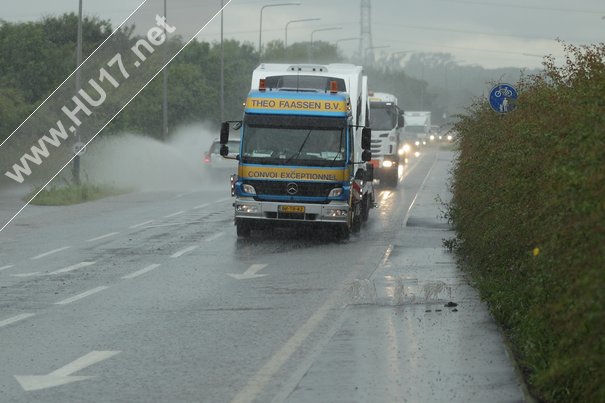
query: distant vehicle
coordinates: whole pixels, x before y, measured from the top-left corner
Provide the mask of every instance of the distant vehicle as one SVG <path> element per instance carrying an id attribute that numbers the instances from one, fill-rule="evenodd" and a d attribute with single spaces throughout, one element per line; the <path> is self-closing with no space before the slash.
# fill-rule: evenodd
<path id="1" fill-rule="evenodd" d="M 370 124 L 372 131 L 372 158 L 371 162 L 374 167 L 375 178 L 380 179 L 381 183 L 391 187 L 396 187 L 398 182 L 398 169 L 400 160 L 405 161 L 405 155 L 406 150 L 400 147 L 400 133 L 404 124 L 403 116 L 401 111 L 397 105 L 397 99 L 395 95 L 381 92 L 369 92 L 370 106 Z"/>
<path id="2" fill-rule="evenodd" d="M 224 158 L 220 154 L 220 149 L 221 145 L 219 139 L 215 139 L 212 143 L 207 153 L 205 153 L 203 161 L 206 167 L 212 170 L 223 171 L 231 173 L 236 173 L 238 164 L 237 160 Z M 235 155 L 239 153 L 240 145 L 240 139 L 229 139 L 228 146 L 232 154 Z"/>
<path id="3" fill-rule="evenodd" d="M 413 141 L 416 146 L 425 145 L 429 138 L 431 127 L 431 111 L 404 111 L 404 118 L 405 122 L 404 131 L 404 138 L 409 141 Z"/>

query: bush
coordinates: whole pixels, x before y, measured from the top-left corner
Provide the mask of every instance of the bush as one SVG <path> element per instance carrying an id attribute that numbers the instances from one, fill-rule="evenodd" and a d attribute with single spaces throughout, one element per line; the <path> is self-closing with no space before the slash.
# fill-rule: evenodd
<path id="1" fill-rule="evenodd" d="M 516 111 L 503 116 L 493 113 L 485 101 L 477 101 L 457 123 L 459 153 L 452 180 L 453 198 L 447 210 L 458 237 L 451 241 L 464 268 L 470 272 L 473 280 L 513 344 L 518 362 L 524 370 L 531 392 L 541 400 L 552 402 L 605 401 L 605 63 L 605 44 L 583 47 L 566 46 L 567 59 L 564 67 L 557 67 L 552 58 L 546 59 L 541 75 L 524 78 L 520 83 Z"/>

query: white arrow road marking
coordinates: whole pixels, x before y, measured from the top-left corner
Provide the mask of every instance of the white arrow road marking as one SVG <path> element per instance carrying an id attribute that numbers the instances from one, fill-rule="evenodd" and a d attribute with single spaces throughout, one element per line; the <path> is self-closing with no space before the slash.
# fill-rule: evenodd
<path id="1" fill-rule="evenodd" d="M 256 278 L 265 276 L 268 274 L 255 274 L 267 266 L 267 264 L 253 264 L 242 274 L 238 274 L 228 273 L 227 275 L 239 280 Z"/>
<path id="2" fill-rule="evenodd" d="M 76 301 L 97 293 L 106 289 L 110 287 L 107 286 L 100 286 L 77 295 L 66 299 L 55 303 L 57 305 L 65 305 Z"/>
<path id="3" fill-rule="evenodd" d="M 100 236 L 87 240 L 85 241 L 88 242 L 92 242 L 106 238 L 119 234 L 119 232 L 114 232 L 110 233 Z"/>
<path id="4" fill-rule="evenodd" d="M 50 255 L 56 253 L 70 248 L 70 246 L 67 246 L 60 248 L 46 252 L 31 258 L 32 260 L 36 260 Z"/>
<path id="5" fill-rule="evenodd" d="M 128 228 L 132 229 L 135 229 L 142 226 L 149 224 L 153 222 L 153 220 L 149 220 L 138 224 L 133 225 Z"/>
<path id="6" fill-rule="evenodd" d="M 49 273 L 49 275 L 53 275 L 65 273 L 79 269 L 85 267 L 95 264 L 97 262 L 83 262 L 64 268 Z"/>
<path id="7" fill-rule="evenodd" d="M 122 279 L 131 279 L 137 277 L 150 271 L 160 266 L 160 264 L 152 264 L 142 269 L 124 276 L 123 275 Z"/>
<path id="8" fill-rule="evenodd" d="M 1 271 L 14 267 L 13 265 L 7 265 L 0 267 L 0 271 Z"/>
<path id="9" fill-rule="evenodd" d="M 32 313 L 26 313 L 24 314 L 16 315 L 16 316 L 0 321 L 0 328 L 17 322 L 31 317 L 36 315 Z"/>
<path id="10" fill-rule="evenodd" d="M 173 258 L 177 258 L 198 248 L 200 247 L 198 245 L 194 245 L 189 247 L 188 247 L 181 250 L 170 256 Z"/>
<path id="11" fill-rule="evenodd" d="M 184 213 L 184 211 L 179 211 L 165 216 L 162 218 L 169 218 L 177 216 Z"/>
<path id="12" fill-rule="evenodd" d="M 99 362 L 103 361 L 121 352 L 119 351 L 93 351 L 46 375 L 31 375 L 27 376 L 19 375 L 15 375 L 16 379 L 25 391 L 31 391 L 69 384 L 73 382 L 95 378 L 95 376 L 72 376 L 72 374 Z"/>

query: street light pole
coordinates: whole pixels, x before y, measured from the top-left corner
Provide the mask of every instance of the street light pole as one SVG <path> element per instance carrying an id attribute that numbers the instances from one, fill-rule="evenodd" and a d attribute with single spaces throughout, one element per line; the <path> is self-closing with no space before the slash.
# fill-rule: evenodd
<path id="1" fill-rule="evenodd" d="M 313 37 L 315 33 L 315 32 L 328 31 L 335 30 L 339 30 L 344 29 L 340 26 L 336 27 L 333 27 L 318 29 L 311 31 L 310 42 L 312 47 L 313 43 Z"/>
<path id="2" fill-rule="evenodd" d="M 260 60 L 262 53 L 262 24 L 263 12 L 265 8 L 270 7 L 284 6 L 297 5 L 297 6 L 301 4 L 302 3 L 296 2 L 292 2 L 288 3 L 282 3 L 265 5 L 261 7 L 260 15 L 259 32 L 259 43 L 258 47 L 259 55 L 259 60 Z"/>
<path id="3" fill-rule="evenodd" d="M 335 41 L 336 46 L 338 46 L 338 43 L 341 42 L 345 41 L 358 40 L 362 38 L 360 37 L 348 37 L 350 38 L 345 38 L 339 39 Z"/>
<path id="4" fill-rule="evenodd" d="M 77 29 L 77 40 L 76 63 L 77 67 L 76 74 L 76 94 L 81 88 L 81 74 L 80 65 L 82 61 L 82 0 L 79 0 L 78 20 Z M 73 160 L 73 178 L 75 185 L 80 185 L 80 155 L 76 154 Z M 77 138 L 77 142 L 80 143 L 81 141 L 81 137 L 80 130 L 76 128 Z"/>
<path id="5" fill-rule="evenodd" d="M 223 16 L 224 0 L 221 0 L 221 18 L 220 41 L 220 54 L 221 52 L 220 59 L 220 122 L 224 122 L 224 44 L 223 31 L 224 25 Z"/>
<path id="6" fill-rule="evenodd" d="M 168 69 L 166 65 L 167 53 L 167 46 L 170 46 L 167 39 L 164 45 L 163 60 L 164 67 L 163 70 L 163 101 L 162 110 L 163 116 L 162 135 L 162 139 L 166 140 L 168 136 L 168 103 L 167 99 L 168 83 Z M 164 17 L 167 21 L 167 0 L 164 0 Z M 166 29 L 166 25 L 164 25 L 164 36 L 166 37 L 167 34 Z"/>
<path id="7" fill-rule="evenodd" d="M 321 20 L 321 18 L 305 18 L 307 19 L 302 19 L 292 20 L 288 21 L 285 26 L 285 37 L 284 48 L 287 49 L 288 39 L 288 26 L 292 23 L 302 22 L 315 21 Z"/>
<path id="8" fill-rule="evenodd" d="M 372 64 L 374 63 L 373 50 L 375 49 L 379 49 L 388 48 L 391 46 L 389 45 L 383 45 L 379 46 L 374 46 L 366 48 L 366 54 L 365 56 L 364 65 L 367 65 L 368 59 L 369 58 L 368 56 L 371 52 L 372 54 Z"/>

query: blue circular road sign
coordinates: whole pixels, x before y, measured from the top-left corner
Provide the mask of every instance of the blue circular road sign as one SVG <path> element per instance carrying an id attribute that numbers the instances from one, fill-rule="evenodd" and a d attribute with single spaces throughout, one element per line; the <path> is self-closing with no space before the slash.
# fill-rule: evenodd
<path id="1" fill-rule="evenodd" d="M 495 112 L 504 114 L 509 112 L 514 109 L 516 100 L 518 95 L 516 90 L 511 84 L 501 83 L 494 86 L 491 90 L 489 96 L 489 102 L 491 107 Z"/>

